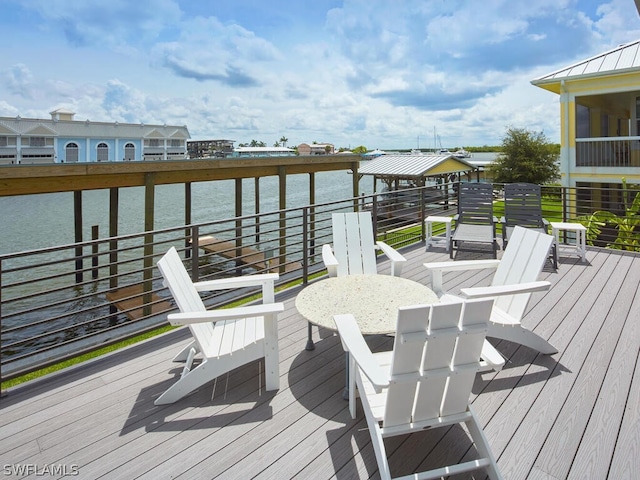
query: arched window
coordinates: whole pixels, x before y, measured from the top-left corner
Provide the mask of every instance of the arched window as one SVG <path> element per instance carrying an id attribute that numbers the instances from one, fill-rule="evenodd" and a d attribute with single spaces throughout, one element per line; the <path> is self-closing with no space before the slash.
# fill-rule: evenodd
<path id="1" fill-rule="evenodd" d="M 124 148 L 124 160 L 126 161 L 130 161 L 135 160 L 135 148 L 134 144 L 130 143 L 127 143 Z"/>
<path id="2" fill-rule="evenodd" d="M 97 145 L 97 161 L 99 162 L 104 161 L 108 161 L 109 156 L 108 155 L 108 145 L 105 143 L 101 143 Z"/>
<path id="3" fill-rule="evenodd" d="M 77 144 L 75 143 L 70 143 L 66 145 L 65 150 L 65 162 L 69 163 L 78 162 L 79 153 L 79 149 Z"/>

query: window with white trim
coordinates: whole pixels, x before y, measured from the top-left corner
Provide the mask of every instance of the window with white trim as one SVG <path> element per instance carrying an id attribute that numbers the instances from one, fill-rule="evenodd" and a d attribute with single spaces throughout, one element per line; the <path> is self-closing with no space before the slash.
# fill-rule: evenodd
<path id="1" fill-rule="evenodd" d="M 108 161 L 109 158 L 108 153 L 108 145 L 105 143 L 101 143 L 97 145 L 97 161 L 100 162 L 104 161 Z"/>
<path id="2" fill-rule="evenodd" d="M 78 162 L 79 156 L 79 149 L 77 144 L 75 143 L 70 143 L 66 145 L 65 150 L 65 162 L 71 163 L 76 162 Z"/>
<path id="3" fill-rule="evenodd" d="M 127 161 L 131 161 L 135 159 L 135 145 L 132 143 L 127 143 L 124 148 L 124 160 Z"/>

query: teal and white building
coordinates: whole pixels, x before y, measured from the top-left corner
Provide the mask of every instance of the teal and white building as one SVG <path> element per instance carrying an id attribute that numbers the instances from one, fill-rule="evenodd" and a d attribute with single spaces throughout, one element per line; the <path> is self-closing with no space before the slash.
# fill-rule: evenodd
<path id="1" fill-rule="evenodd" d="M 74 121 L 75 113 L 64 109 L 50 111 L 51 119 L 23 118 L 19 117 L 0 117 L 0 164 L 38 164 L 161 160 L 174 160 L 187 158 L 187 140 L 191 137 L 186 126 L 135 124 L 112 122 Z"/>

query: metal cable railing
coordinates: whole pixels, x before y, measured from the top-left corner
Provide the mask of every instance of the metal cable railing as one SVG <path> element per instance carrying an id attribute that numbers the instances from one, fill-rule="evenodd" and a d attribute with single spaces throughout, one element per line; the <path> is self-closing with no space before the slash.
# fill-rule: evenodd
<path id="1" fill-rule="evenodd" d="M 321 245 L 331 242 L 331 214 L 336 211 L 371 210 L 377 235 L 392 246 L 398 248 L 425 240 L 424 218 L 429 215 L 452 215 L 456 213 L 456 190 L 452 184 L 411 188 L 331 202 L 140 233 L 9 254 L 0 256 L 0 378 L 5 380 L 153 329 L 166 323 L 166 314 L 175 308 L 171 297 L 163 286 L 155 264 L 170 246 L 175 246 L 184 258 L 194 281 L 271 271 L 279 273 L 281 286 L 290 282 L 308 282 L 311 276 L 322 272 Z M 590 245 L 640 251 L 636 229 L 637 213 L 633 208 L 638 189 L 629 187 L 604 191 L 580 187 L 571 189 L 545 186 L 543 190 L 543 216 L 551 221 L 579 221 L 587 226 Z M 216 292 L 203 299 L 208 306 L 220 305 L 240 299 L 237 293 Z M 500 217 L 501 185 L 494 185 L 496 216 Z M 241 293 L 248 298 L 257 291 L 247 290 Z M 599 222 L 608 217 L 610 222 Z"/>

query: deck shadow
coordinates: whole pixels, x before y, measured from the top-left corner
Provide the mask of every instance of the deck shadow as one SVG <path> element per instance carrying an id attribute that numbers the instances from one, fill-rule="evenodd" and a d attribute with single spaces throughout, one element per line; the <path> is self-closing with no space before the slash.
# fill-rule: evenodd
<path id="1" fill-rule="evenodd" d="M 256 367 L 259 362 L 254 362 L 238 368 L 219 378 L 214 391 L 214 380 L 208 383 L 174 403 L 156 406 L 153 402 L 178 379 L 182 366 L 176 366 L 169 372 L 175 374 L 173 378 L 142 388 L 121 430 L 121 436 L 141 428 L 146 432 L 179 431 L 201 429 L 221 428 L 230 424 L 240 424 L 267 420 L 272 418 L 273 410 L 270 404 L 278 391 L 264 391 L 264 381 L 259 390 L 258 371 Z"/>
<path id="2" fill-rule="evenodd" d="M 572 373 L 552 355 L 541 354 L 532 349 L 501 339 L 497 349 L 507 357 L 505 365 L 501 371 L 477 376 L 472 390 L 474 394 L 494 392 L 502 390 L 508 390 L 547 381 L 564 373 Z"/>

